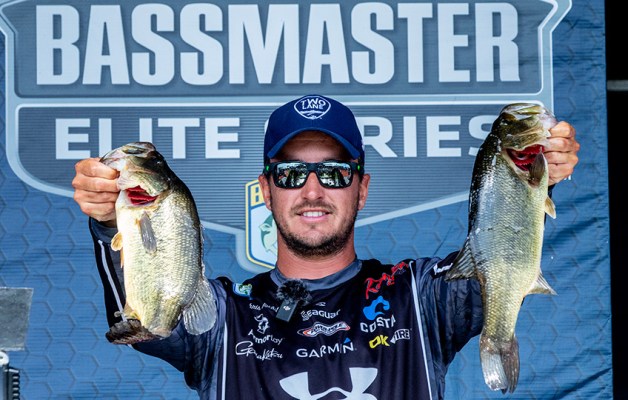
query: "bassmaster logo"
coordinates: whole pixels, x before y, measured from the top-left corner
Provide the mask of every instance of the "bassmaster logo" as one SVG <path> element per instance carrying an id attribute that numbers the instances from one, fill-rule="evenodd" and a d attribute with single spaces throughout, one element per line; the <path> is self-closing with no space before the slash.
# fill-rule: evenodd
<path id="1" fill-rule="evenodd" d="M 233 255 L 241 268 L 258 273 L 275 265 L 277 230 L 254 179 L 260 172 L 264 131 L 268 116 L 279 106 L 298 97 L 305 99 L 294 107 L 306 118 L 317 118 L 329 111 L 330 104 L 312 94 L 329 95 L 352 109 L 363 137 L 367 173 L 372 174 L 367 205 L 359 213 L 356 228 L 467 201 L 470 175 L 476 153 L 503 105 L 526 100 L 553 108 L 552 33 L 571 7 L 571 0 L 498 1 L 486 0 L 461 1 L 285 2 L 274 4 L 220 0 L 211 3 L 165 0 L 158 3 L 135 0 L 106 4 L 98 1 L 0 0 L 0 28 L 5 38 L 4 76 L 4 123 L 6 160 L 17 177 L 37 190 L 72 198 L 74 166 L 79 159 L 101 156 L 113 148 L 135 141 L 151 141 L 193 193 L 203 227 L 236 244 Z"/>
<path id="2" fill-rule="evenodd" d="M 258 265 L 273 269 L 276 261 L 277 251 L 277 229 L 271 212 L 266 207 L 263 198 L 258 180 L 254 180 L 246 184 L 246 228 L 245 232 L 246 242 L 246 255 L 248 260 Z"/>

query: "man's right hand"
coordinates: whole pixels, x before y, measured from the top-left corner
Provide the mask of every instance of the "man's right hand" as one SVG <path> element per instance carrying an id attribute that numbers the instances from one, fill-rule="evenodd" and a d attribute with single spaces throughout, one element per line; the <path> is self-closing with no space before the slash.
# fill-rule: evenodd
<path id="1" fill-rule="evenodd" d="M 79 161 L 75 166 L 76 174 L 72 182 L 74 189 L 74 199 L 80 207 L 81 211 L 87 215 L 108 226 L 115 227 L 116 223 L 115 204 L 120 190 L 117 186 L 118 171 L 107 166 L 100 162 L 100 158 L 89 158 Z"/>

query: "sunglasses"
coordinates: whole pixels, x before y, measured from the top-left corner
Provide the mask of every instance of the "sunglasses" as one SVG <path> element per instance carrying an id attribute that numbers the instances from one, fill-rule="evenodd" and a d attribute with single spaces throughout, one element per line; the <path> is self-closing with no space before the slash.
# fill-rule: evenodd
<path id="1" fill-rule="evenodd" d="M 362 167 L 359 163 L 353 162 L 326 161 L 315 163 L 311 163 L 296 161 L 283 161 L 266 164 L 264 168 L 264 174 L 267 176 L 272 174 L 275 185 L 280 188 L 287 189 L 293 189 L 300 188 L 304 186 L 311 172 L 315 172 L 319 182 L 324 188 L 345 188 L 351 185 L 354 172 L 362 173 Z"/>

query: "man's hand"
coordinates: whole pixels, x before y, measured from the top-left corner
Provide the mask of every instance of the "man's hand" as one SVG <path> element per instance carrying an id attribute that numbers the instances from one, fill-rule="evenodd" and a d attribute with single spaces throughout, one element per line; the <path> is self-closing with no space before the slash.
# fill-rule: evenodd
<path id="1" fill-rule="evenodd" d="M 108 226 L 116 227 L 116 222 L 115 205 L 119 192 L 117 185 L 118 172 L 100 162 L 98 158 L 89 158 L 79 161 L 75 166 L 76 174 L 72 182 L 74 189 L 74 199 L 79 205 L 82 212 Z"/>
<path id="2" fill-rule="evenodd" d="M 549 174 L 549 185 L 552 185 L 570 177 L 575 167 L 578 162 L 578 158 L 577 154 L 580 148 L 580 144 L 576 141 L 575 136 L 576 132 L 574 127 L 565 121 L 561 121 L 557 125 L 550 129 L 551 136 L 549 139 L 549 144 L 545 149 L 544 154 L 548 162 Z"/>

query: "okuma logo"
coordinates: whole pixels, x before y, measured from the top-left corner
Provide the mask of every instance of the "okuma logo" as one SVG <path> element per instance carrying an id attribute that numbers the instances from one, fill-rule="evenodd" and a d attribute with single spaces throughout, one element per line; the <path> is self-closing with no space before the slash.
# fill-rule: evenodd
<path id="1" fill-rule="evenodd" d="M 294 105 L 294 109 L 302 116 L 308 119 L 316 119 L 320 118 L 324 115 L 331 109 L 331 105 L 328 101 L 323 98 L 319 96 L 306 96 L 297 101 Z"/>

